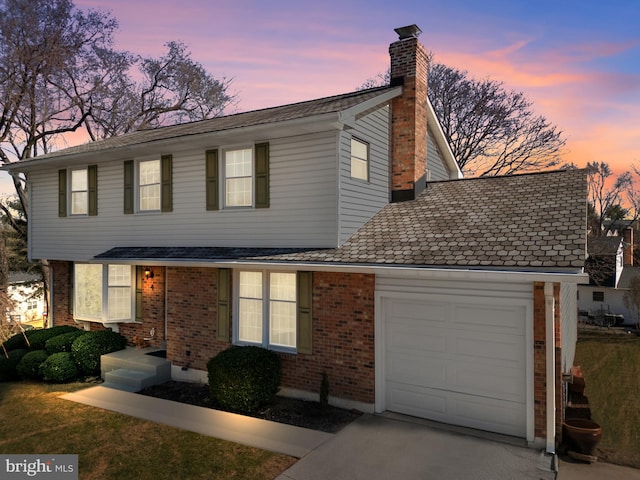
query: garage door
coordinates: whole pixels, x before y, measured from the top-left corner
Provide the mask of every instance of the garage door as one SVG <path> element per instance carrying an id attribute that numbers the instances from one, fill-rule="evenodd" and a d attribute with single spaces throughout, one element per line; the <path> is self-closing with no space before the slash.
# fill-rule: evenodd
<path id="1" fill-rule="evenodd" d="M 386 333 L 385 340 L 385 383 L 386 409 L 408 415 L 520 437 L 526 437 L 526 391 L 526 337 L 528 302 L 521 300 L 477 297 L 461 293 L 454 295 L 423 295 L 401 298 L 382 298 Z"/>

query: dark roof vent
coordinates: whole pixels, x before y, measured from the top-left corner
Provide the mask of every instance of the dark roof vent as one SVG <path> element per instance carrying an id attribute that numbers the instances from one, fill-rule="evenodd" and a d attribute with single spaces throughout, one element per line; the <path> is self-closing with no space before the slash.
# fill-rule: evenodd
<path id="1" fill-rule="evenodd" d="M 393 30 L 398 34 L 400 40 L 411 38 L 417 38 L 422 32 L 420 28 L 414 24 L 409 26 L 400 27 Z"/>

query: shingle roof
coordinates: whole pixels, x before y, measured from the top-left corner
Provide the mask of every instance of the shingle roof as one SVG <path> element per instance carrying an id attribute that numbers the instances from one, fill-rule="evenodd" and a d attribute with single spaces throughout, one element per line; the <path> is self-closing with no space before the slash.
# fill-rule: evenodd
<path id="1" fill-rule="evenodd" d="M 359 104 L 396 88 L 387 86 L 359 91 L 297 103 L 224 116 L 200 121 L 144 130 L 79 145 L 8 165 L 14 167 L 24 164 L 61 156 L 88 153 L 142 144 L 179 137 L 209 133 L 265 124 L 270 124 L 330 113 L 339 112 Z"/>
<path id="2" fill-rule="evenodd" d="M 332 249 L 270 249 L 224 248 L 152 248 L 114 249 L 96 258 L 100 259 L 219 260 L 234 260 L 258 262 L 308 262 L 315 263 L 512 269 L 552 271 L 583 268 L 586 254 L 586 204 L 587 192 L 586 173 L 582 169 L 544 173 L 446 181 L 429 183 L 426 190 L 415 200 L 387 205 L 341 247 Z"/>
<path id="3" fill-rule="evenodd" d="M 586 254 L 586 208 L 587 188 L 586 173 L 582 169 L 543 173 L 471 179 L 429 183 L 426 190 L 415 200 L 387 205 L 341 247 L 336 249 L 277 256 L 280 260 L 297 261 L 453 267 L 469 267 L 559 269 L 583 267 Z"/>

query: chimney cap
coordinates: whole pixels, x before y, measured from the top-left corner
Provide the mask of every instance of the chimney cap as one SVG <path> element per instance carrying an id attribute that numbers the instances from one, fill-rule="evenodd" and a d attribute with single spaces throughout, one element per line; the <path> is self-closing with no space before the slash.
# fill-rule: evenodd
<path id="1" fill-rule="evenodd" d="M 396 28 L 394 30 L 398 35 L 400 40 L 411 38 L 416 38 L 423 32 L 417 25 L 413 24 L 408 26 Z"/>

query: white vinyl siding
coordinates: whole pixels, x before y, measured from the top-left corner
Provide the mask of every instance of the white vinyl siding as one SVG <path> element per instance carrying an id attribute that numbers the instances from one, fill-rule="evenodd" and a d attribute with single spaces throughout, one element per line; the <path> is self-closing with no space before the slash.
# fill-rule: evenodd
<path id="1" fill-rule="evenodd" d="M 75 169 L 70 171 L 71 199 L 71 215 L 88 215 L 88 170 L 86 169 Z"/>
<path id="2" fill-rule="evenodd" d="M 238 288 L 236 328 L 238 333 L 236 341 L 241 344 L 254 344 L 268 348 L 272 347 L 290 349 L 295 349 L 296 345 L 296 274 L 284 272 L 252 271 L 239 271 L 238 276 Z"/>
<path id="3" fill-rule="evenodd" d="M 205 178 L 204 161 L 206 148 L 183 150 L 172 148 L 174 166 L 173 185 L 173 211 L 162 215 L 123 215 L 123 170 L 121 161 L 100 163 L 100 217 L 87 217 L 75 222 L 57 216 L 58 177 L 56 170 L 30 173 L 31 189 L 30 250 L 33 258 L 85 261 L 116 246 L 149 246 L 152 239 L 153 246 L 307 247 L 336 247 L 338 200 L 336 167 L 337 159 L 336 132 L 328 132 L 270 140 L 270 207 L 266 209 L 234 209 L 207 211 L 205 203 Z M 149 160 L 157 159 L 158 155 L 149 154 Z"/>
<path id="4" fill-rule="evenodd" d="M 376 213 L 389 202 L 389 142 L 388 138 L 389 126 L 389 111 L 387 107 L 383 107 L 361 118 L 355 128 L 349 132 L 341 132 L 339 137 L 340 153 L 340 188 L 339 221 L 340 228 L 338 240 L 341 244 Z M 368 142 L 368 183 L 353 177 L 351 167 L 351 141 L 353 137 Z"/>
<path id="5" fill-rule="evenodd" d="M 428 181 L 433 181 L 448 180 L 451 178 L 450 173 L 444 161 L 442 154 L 437 146 L 433 137 L 433 132 L 431 128 L 428 128 L 427 147 L 427 167 L 429 174 Z"/>

